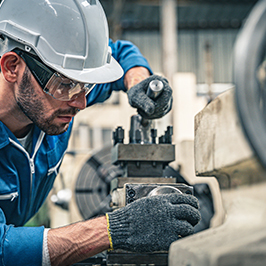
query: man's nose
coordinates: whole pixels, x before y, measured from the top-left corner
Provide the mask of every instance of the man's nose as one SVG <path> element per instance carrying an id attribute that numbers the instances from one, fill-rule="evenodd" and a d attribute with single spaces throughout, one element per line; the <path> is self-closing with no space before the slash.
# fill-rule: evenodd
<path id="1" fill-rule="evenodd" d="M 85 91 L 80 92 L 77 96 L 76 94 L 73 98 L 72 96 L 73 100 L 72 98 L 71 100 L 67 102 L 69 106 L 77 108 L 80 110 L 81 110 L 85 109 L 87 101 L 86 100 Z"/>

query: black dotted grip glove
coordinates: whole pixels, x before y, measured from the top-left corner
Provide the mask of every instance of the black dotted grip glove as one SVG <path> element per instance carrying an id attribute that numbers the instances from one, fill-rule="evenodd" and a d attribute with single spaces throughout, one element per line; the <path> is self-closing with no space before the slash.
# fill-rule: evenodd
<path id="1" fill-rule="evenodd" d="M 143 118 L 150 119 L 154 119 L 161 118 L 171 110 L 172 106 L 172 90 L 167 80 L 159 75 L 153 75 L 148 78 L 142 81 L 131 88 L 127 92 L 129 103 L 132 107 L 137 108 L 138 112 Z M 159 80 L 163 82 L 164 88 L 163 92 L 154 100 L 153 100 L 146 95 L 150 82 L 155 79 Z"/>
<path id="2" fill-rule="evenodd" d="M 200 214 L 198 210 L 198 201 L 194 196 L 183 194 L 171 193 L 173 194 L 167 194 L 148 197 L 137 200 L 118 210 L 107 214 L 108 231 L 111 249 L 121 249 L 129 251 L 138 252 L 168 251 L 171 243 L 182 237 L 192 234 L 194 230 L 193 226 L 194 226 L 200 221 Z"/>

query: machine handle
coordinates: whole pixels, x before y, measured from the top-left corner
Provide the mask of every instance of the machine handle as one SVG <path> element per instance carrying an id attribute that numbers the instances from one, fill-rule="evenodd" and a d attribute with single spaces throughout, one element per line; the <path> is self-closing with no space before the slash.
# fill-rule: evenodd
<path id="1" fill-rule="evenodd" d="M 149 84 L 148 91 L 147 89 L 146 95 L 153 100 L 154 100 L 159 97 L 159 96 L 163 91 L 164 86 L 162 81 L 155 79 L 156 80 L 152 80 Z M 142 118 L 141 120 L 141 124 L 143 127 L 147 127 L 149 124 L 149 119 Z"/>
<path id="2" fill-rule="evenodd" d="M 164 86 L 162 81 L 158 80 L 154 79 L 156 80 L 152 80 L 149 84 L 149 85 L 146 95 L 150 98 L 154 100 L 163 92 L 163 88 Z"/>

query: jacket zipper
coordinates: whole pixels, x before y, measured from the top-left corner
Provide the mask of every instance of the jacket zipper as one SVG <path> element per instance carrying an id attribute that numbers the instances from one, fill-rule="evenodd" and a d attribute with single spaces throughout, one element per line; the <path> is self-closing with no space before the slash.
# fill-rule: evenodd
<path id="1" fill-rule="evenodd" d="M 17 196 L 18 198 L 18 192 L 12 192 L 14 193 L 10 193 L 5 195 L 0 195 L 0 200 L 9 200 L 13 201 Z"/>
<path id="2" fill-rule="evenodd" d="M 57 176 L 58 172 L 56 170 L 59 166 L 63 159 L 66 152 L 67 151 L 65 151 L 58 163 L 53 167 L 49 169 L 48 170 L 48 175 L 50 175 L 54 172 L 55 172 Z"/>
<path id="3" fill-rule="evenodd" d="M 29 210 L 29 206 L 31 201 L 32 191 L 32 181 L 33 175 L 35 172 L 35 170 L 34 159 L 39 148 L 42 142 L 45 135 L 46 134 L 42 131 L 39 136 L 37 142 L 35 146 L 34 152 L 32 156 L 33 157 L 30 157 L 28 152 L 24 149 L 24 147 L 16 142 L 10 138 L 9 137 L 10 142 L 24 153 L 27 157 L 29 162 L 30 172 L 31 172 L 30 177 L 30 195 L 28 203 L 26 219 L 28 216 Z"/>

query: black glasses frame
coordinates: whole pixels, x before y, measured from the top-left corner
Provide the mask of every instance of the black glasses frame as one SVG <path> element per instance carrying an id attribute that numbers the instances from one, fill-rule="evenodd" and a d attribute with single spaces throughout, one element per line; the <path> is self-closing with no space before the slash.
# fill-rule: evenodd
<path id="1" fill-rule="evenodd" d="M 41 62 L 41 61 L 38 57 L 31 54 L 27 52 L 21 50 L 17 48 L 13 49 L 15 50 L 11 50 L 14 52 L 22 58 L 39 84 L 45 93 L 46 87 L 46 85 L 50 79 L 56 71 L 50 68 Z"/>

